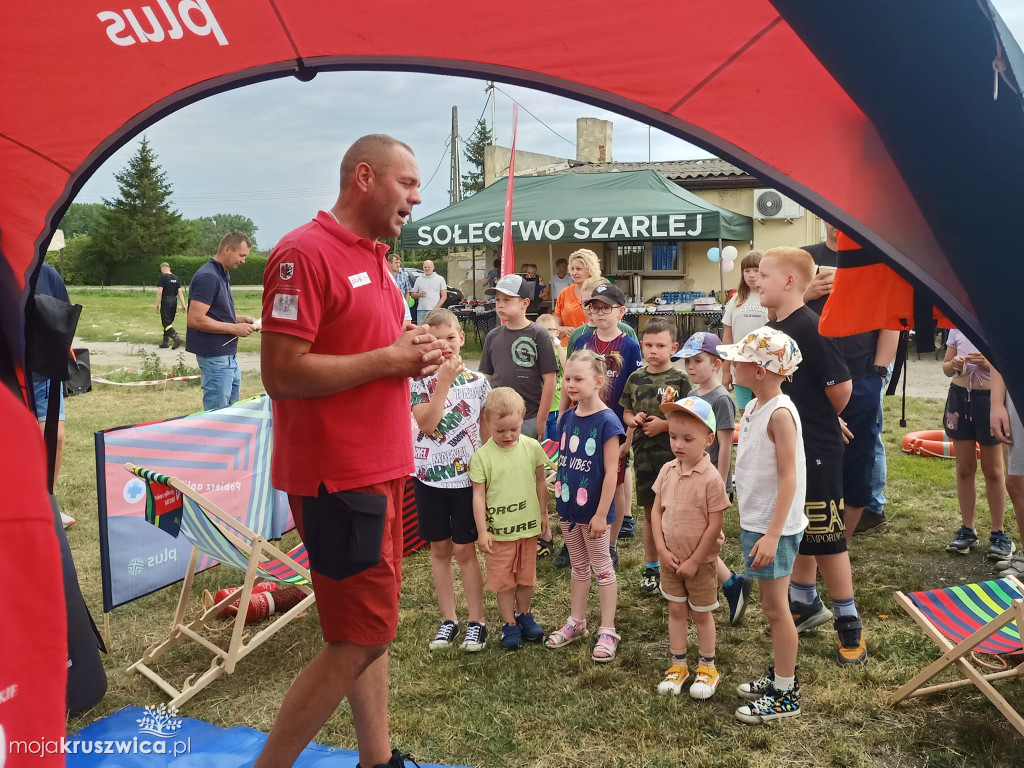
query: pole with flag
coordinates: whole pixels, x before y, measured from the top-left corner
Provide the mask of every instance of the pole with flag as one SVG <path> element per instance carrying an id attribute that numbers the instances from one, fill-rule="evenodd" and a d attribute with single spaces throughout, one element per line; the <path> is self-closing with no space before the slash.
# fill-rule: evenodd
<path id="1" fill-rule="evenodd" d="M 515 269 L 515 262 L 512 235 L 512 228 L 513 192 L 514 184 L 516 143 L 518 112 L 518 103 L 514 104 L 511 150 L 511 156 L 508 175 L 504 217 L 500 271 L 501 276 L 512 274 Z"/>

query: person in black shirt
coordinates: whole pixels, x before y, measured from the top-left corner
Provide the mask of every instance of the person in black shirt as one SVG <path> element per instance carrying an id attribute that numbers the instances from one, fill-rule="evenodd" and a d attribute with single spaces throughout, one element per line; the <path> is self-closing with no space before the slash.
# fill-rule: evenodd
<path id="1" fill-rule="evenodd" d="M 844 438 L 850 436 L 838 414 L 846 408 L 852 389 L 849 372 L 836 340 L 819 335 L 817 314 L 804 304 L 803 294 L 814 278 L 815 265 L 808 251 L 786 247 L 767 250 L 759 265 L 759 287 L 762 305 L 775 312 L 775 318 L 767 326 L 783 331 L 798 344 L 804 361 L 782 389 L 795 403 L 801 421 L 806 463 L 805 513 L 809 519 L 794 566 L 790 588 L 790 605 L 799 634 L 834 618 L 817 593 L 817 570 L 821 572 L 833 601 L 835 612 L 834 626 L 839 636 L 838 659 L 841 664 L 862 663 L 867 657 L 860 616 L 857 610 L 843 518 L 843 466 Z"/>
<path id="2" fill-rule="evenodd" d="M 844 490 L 846 537 L 849 542 L 857 530 L 866 530 L 884 524 L 884 489 L 886 478 L 886 458 L 881 436 L 883 423 L 882 392 L 890 374 L 889 367 L 895 356 L 899 338 L 898 331 L 881 329 L 839 338 L 837 340 L 853 382 L 851 398 L 841 415 L 852 434 L 844 453 Z M 830 294 L 835 270 L 838 265 L 837 229 L 826 223 L 826 241 L 805 248 L 819 268 L 804 294 L 805 304 L 820 316 Z"/>
<path id="3" fill-rule="evenodd" d="M 160 314 L 163 331 L 163 338 L 159 348 L 168 348 L 169 342 L 173 341 L 173 349 L 177 349 L 184 341 L 173 327 L 178 305 L 186 312 L 185 295 L 184 289 L 178 277 L 171 272 L 170 265 L 164 261 L 160 266 L 161 276 L 158 282 L 157 295 L 157 309 Z"/>

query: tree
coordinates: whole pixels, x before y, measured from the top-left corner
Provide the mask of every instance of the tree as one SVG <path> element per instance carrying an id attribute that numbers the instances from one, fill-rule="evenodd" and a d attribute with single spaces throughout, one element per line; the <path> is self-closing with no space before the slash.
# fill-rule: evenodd
<path id="1" fill-rule="evenodd" d="M 187 224 L 194 234 L 195 242 L 191 251 L 194 255 L 205 256 L 210 256 L 215 253 L 223 236 L 231 232 L 242 232 L 248 235 L 252 241 L 252 248 L 257 251 L 257 244 L 254 236 L 258 228 L 252 220 L 242 215 L 236 214 L 217 214 L 215 215 L 188 220 Z"/>
<path id="2" fill-rule="evenodd" d="M 64 233 L 66 239 L 77 235 L 92 234 L 102 218 L 105 207 L 102 203 L 90 203 L 84 204 L 72 203 L 58 226 Z"/>
<path id="3" fill-rule="evenodd" d="M 173 191 L 147 140 L 144 136 L 138 150 L 122 171 L 115 175 L 119 188 L 119 196 L 113 200 L 103 200 L 105 209 L 91 236 L 89 260 L 101 267 L 102 274 L 108 279 L 116 277 L 120 266 L 136 259 L 157 255 L 169 255 L 186 251 L 194 238 L 194 232 L 186 224 L 179 213 L 171 209 L 169 201 Z"/>
<path id="4" fill-rule="evenodd" d="M 464 157 L 475 169 L 463 175 L 463 193 L 467 196 L 484 189 L 484 161 L 485 147 L 493 143 L 492 133 L 484 120 L 480 118 L 465 145 Z"/>

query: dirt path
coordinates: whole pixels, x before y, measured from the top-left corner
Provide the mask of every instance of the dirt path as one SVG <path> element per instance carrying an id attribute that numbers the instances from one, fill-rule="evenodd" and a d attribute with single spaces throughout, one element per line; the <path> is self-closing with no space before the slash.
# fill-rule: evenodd
<path id="1" fill-rule="evenodd" d="M 160 349 L 155 345 L 139 345 L 120 342 L 86 342 L 76 337 L 74 346 L 89 348 L 91 363 L 95 366 L 132 366 L 138 364 L 138 349 L 155 352 L 169 368 L 177 362 L 178 352 L 167 349 Z M 936 359 L 934 354 L 922 354 L 920 361 L 912 352 L 908 367 L 907 392 L 908 397 L 919 397 L 945 399 L 950 380 L 944 376 L 941 369 L 941 358 Z M 240 352 L 238 356 L 239 368 L 248 371 L 259 370 L 259 352 Z M 186 353 L 186 364 L 195 365 L 194 356 Z M 476 369 L 478 360 L 466 360 L 469 367 Z M 897 395 L 903 390 L 901 385 Z"/>

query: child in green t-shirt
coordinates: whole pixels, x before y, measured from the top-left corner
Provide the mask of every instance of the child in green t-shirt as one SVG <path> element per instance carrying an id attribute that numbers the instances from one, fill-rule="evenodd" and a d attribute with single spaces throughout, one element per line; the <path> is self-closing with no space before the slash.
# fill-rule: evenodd
<path id="1" fill-rule="evenodd" d="M 676 324 L 674 320 L 655 317 L 649 319 L 641 333 L 641 348 L 647 365 L 629 374 L 619 403 L 623 408 L 623 420 L 632 441 L 636 478 L 636 495 L 638 504 L 645 509 L 645 521 L 649 521 L 655 497 L 653 486 L 662 467 L 675 459 L 669 442 L 668 420 L 660 410 L 660 405 L 669 389 L 678 397 L 689 391 L 691 383 L 687 375 L 672 365 L 672 357 L 678 348 Z M 640 588 L 642 594 L 655 595 L 660 593 L 660 561 L 650 525 L 643 525 L 643 537 L 646 562 Z"/>
<path id="2" fill-rule="evenodd" d="M 473 486 L 473 507 L 478 533 L 478 545 L 485 555 L 487 589 L 496 592 L 502 620 L 502 647 L 509 650 L 521 648 L 524 641 L 539 642 L 545 631 L 534 619 L 530 609 L 536 578 L 537 537 L 551 539 L 547 508 L 548 491 L 545 476 L 547 456 L 537 440 L 521 434 L 526 408 L 523 398 L 510 387 L 498 387 L 491 391 L 485 403 L 484 416 L 491 437 L 472 457 L 469 473 Z"/>

